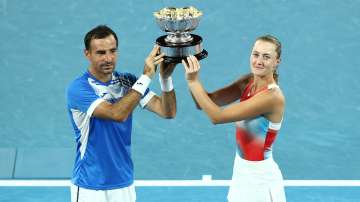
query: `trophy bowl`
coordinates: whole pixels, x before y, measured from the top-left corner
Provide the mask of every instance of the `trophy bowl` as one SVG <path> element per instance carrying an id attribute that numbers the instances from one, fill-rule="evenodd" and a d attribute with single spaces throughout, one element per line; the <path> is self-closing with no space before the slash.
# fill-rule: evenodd
<path id="1" fill-rule="evenodd" d="M 159 25 L 160 29 L 166 32 L 174 33 L 177 32 L 190 32 L 194 30 L 198 26 L 202 13 L 193 7 L 176 8 L 170 7 L 171 8 L 166 8 L 162 9 L 159 11 L 154 13 L 154 15 L 156 19 L 157 24 Z"/>
<path id="2" fill-rule="evenodd" d="M 183 59 L 190 55 L 194 55 L 200 59 L 207 57 L 207 51 L 202 49 L 202 39 L 200 36 L 189 33 L 196 29 L 202 16 L 202 12 L 193 7 L 186 7 L 180 8 L 168 7 L 160 10 L 154 13 L 155 18 L 157 23 L 161 30 L 167 33 L 167 35 L 162 36 L 157 39 L 156 42 L 161 47 L 161 51 L 165 53 L 165 61 L 175 62 L 179 62 Z"/>

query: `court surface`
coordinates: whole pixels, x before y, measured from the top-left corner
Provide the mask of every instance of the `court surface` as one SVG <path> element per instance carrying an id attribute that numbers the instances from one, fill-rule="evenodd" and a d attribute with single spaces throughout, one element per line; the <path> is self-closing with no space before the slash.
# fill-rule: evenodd
<path id="1" fill-rule="evenodd" d="M 360 110 L 360 61 L 358 54 L 360 47 L 360 1 L 320 0 L 316 1 L 260 0 L 249 1 L 151 0 L 147 1 L 135 0 L 81 0 L 75 1 L 35 0 L 0 0 L 0 36 L 2 40 L 0 47 L 0 81 L 1 103 L 0 118 L 0 201 L 25 202 L 58 201 L 69 201 L 69 191 L 66 183 L 71 173 L 74 151 L 73 133 L 66 110 L 65 91 L 69 82 L 86 70 L 88 64 L 83 55 L 83 38 L 85 33 L 97 24 L 107 24 L 117 32 L 119 39 L 119 59 L 116 70 L 141 75 L 144 61 L 156 38 L 164 34 L 156 25 L 152 12 L 167 6 L 179 7 L 192 5 L 203 11 L 203 16 L 195 33 L 203 37 L 203 46 L 209 53 L 209 57 L 201 61 L 202 68 L 200 77 L 207 91 L 213 91 L 237 79 L 239 75 L 249 72 L 249 62 L 250 50 L 256 36 L 270 33 L 278 37 L 283 45 L 282 62 L 279 68 L 281 87 L 286 97 L 286 111 L 282 128 L 273 148 L 274 158 L 278 163 L 286 181 L 286 194 L 289 201 L 338 201 L 355 202 L 360 201 L 360 126 L 357 122 Z M 231 176 L 233 159 L 235 154 L 234 124 L 212 125 L 203 112 L 196 110 L 186 85 L 183 67 L 179 64 L 173 75 L 178 104 L 177 117 L 172 120 L 162 120 L 149 112 L 139 109 L 134 112 L 132 147 L 136 181 L 146 183 L 137 185 L 138 202 L 184 201 L 226 201 L 227 187 L 226 182 Z M 157 76 L 151 84 L 151 89 L 160 94 Z M 55 184 L 48 182 L 38 185 L 31 180 L 54 180 Z M 199 185 L 193 185 L 187 180 L 200 180 Z M 201 180 L 205 176 L 211 176 L 212 180 Z M 25 180 L 24 184 L 18 184 L 18 180 Z M 216 185 L 218 181 L 226 184 Z"/>

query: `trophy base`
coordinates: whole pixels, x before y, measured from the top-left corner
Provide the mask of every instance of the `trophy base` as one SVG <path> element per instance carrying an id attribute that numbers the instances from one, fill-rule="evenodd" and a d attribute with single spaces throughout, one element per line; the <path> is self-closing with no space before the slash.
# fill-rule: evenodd
<path id="1" fill-rule="evenodd" d="M 156 40 L 156 42 L 160 47 L 161 52 L 166 54 L 165 55 L 164 60 L 169 63 L 181 63 L 181 60 L 191 55 L 193 55 L 198 58 L 198 60 L 204 59 L 208 56 L 208 52 L 202 48 L 202 39 L 199 35 L 191 34 L 192 40 L 187 42 L 179 43 L 174 43 L 168 42 L 165 40 L 167 36 L 168 35 L 164 35 L 160 37 Z"/>
<path id="2" fill-rule="evenodd" d="M 181 57 L 174 57 L 164 56 L 164 62 L 169 63 L 182 63 L 180 62 L 184 59 L 185 61 L 187 56 Z M 193 55 L 199 60 L 206 58 L 208 56 L 208 52 L 205 50 L 201 51 L 203 52 Z"/>

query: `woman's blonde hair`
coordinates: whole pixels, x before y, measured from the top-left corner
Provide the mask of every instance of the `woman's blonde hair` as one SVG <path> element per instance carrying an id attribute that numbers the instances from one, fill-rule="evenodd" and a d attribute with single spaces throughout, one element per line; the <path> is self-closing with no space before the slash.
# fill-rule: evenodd
<path id="1" fill-rule="evenodd" d="M 275 45 L 275 50 L 277 54 L 277 59 L 280 59 L 281 55 L 281 42 L 275 37 L 271 35 L 263 35 L 265 36 L 261 36 L 256 39 L 255 42 L 260 40 L 261 41 L 269 42 Z M 276 68 L 274 72 L 273 71 L 273 76 L 276 82 L 277 84 L 279 76 L 277 68 Z"/>

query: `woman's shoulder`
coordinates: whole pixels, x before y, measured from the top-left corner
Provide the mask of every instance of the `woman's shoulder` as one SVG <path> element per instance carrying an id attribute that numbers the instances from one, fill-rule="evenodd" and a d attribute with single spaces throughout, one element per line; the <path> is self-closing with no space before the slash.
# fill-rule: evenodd
<path id="1" fill-rule="evenodd" d="M 253 97 L 257 100 L 262 100 L 262 102 L 269 106 L 280 106 L 285 104 L 285 96 L 284 96 L 280 87 L 275 84 L 271 84 L 269 85 L 257 93 Z"/>
<path id="2" fill-rule="evenodd" d="M 275 101 L 274 102 L 274 103 L 282 105 L 286 104 L 285 103 L 285 97 L 281 89 L 278 85 L 274 84 L 276 85 L 269 85 L 268 88 L 267 93 L 268 91 L 267 95 L 270 96 L 271 100 Z"/>

